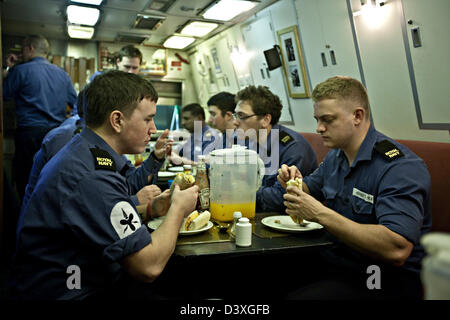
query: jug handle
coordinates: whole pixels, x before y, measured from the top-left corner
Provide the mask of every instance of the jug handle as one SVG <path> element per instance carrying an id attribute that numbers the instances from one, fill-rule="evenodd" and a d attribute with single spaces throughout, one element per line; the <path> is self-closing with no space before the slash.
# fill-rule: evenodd
<path id="1" fill-rule="evenodd" d="M 257 190 L 261 187 L 263 178 L 265 174 L 265 166 L 263 160 L 258 156 L 257 177 Z"/>

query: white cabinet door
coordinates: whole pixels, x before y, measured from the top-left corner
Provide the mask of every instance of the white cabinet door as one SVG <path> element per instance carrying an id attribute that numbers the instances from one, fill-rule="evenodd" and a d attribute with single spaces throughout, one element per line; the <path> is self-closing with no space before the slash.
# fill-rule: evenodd
<path id="1" fill-rule="evenodd" d="M 403 0 L 403 8 L 406 21 L 411 20 L 411 24 L 406 23 L 407 34 L 409 42 L 412 62 L 413 65 L 422 120 L 424 124 L 443 123 L 450 124 L 450 93 L 448 81 L 448 76 L 450 72 L 449 54 L 450 50 L 450 38 L 447 32 L 450 30 L 450 21 L 449 17 L 450 9 L 450 0 L 435 0 L 431 1 L 415 0 Z M 420 42 L 420 46 L 414 44 L 413 34 Z"/>
<path id="2" fill-rule="evenodd" d="M 319 8 L 318 1 L 302 0 L 296 0 L 295 5 L 297 12 L 299 27 L 299 31 L 305 55 L 306 64 L 311 82 L 311 90 L 313 90 L 316 85 L 330 77 L 329 62 L 325 46 L 325 37 L 323 31 L 322 16 Z"/>
<path id="3" fill-rule="evenodd" d="M 319 83 L 334 75 L 345 75 L 353 77 L 360 80 L 360 75 L 353 38 L 346 0 L 295 0 L 295 3 L 306 60 L 312 87 L 313 88 Z"/>
<path id="4" fill-rule="evenodd" d="M 349 76 L 360 80 L 360 73 L 357 61 L 356 50 L 353 39 L 350 20 L 348 9 L 346 0 L 317 0 L 319 13 L 322 17 L 321 22 L 323 26 L 324 40 L 325 42 L 323 47 L 329 67 L 329 72 L 330 76 L 339 75 Z"/>
<path id="5" fill-rule="evenodd" d="M 215 60 L 215 64 L 219 64 L 215 74 L 220 91 L 226 91 L 232 93 L 236 93 L 239 89 L 235 71 L 230 58 L 231 53 L 228 44 L 227 38 L 223 38 L 218 40 L 215 44 L 211 46 L 211 55 L 217 57 L 215 58 L 213 56 L 213 61 Z"/>
<path id="6" fill-rule="evenodd" d="M 271 21 L 270 16 L 266 15 L 248 24 L 242 25 L 242 31 L 247 51 L 250 56 L 250 67 L 253 80 L 255 86 L 262 85 L 268 87 L 272 93 L 276 94 L 280 98 L 283 108 L 281 116 L 279 121 L 284 122 L 291 122 L 292 120 L 289 108 L 290 107 L 285 84 L 286 79 L 283 73 L 283 69 L 282 67 L 269 71 L 268 68 L 263 51 L 272 48 L 275 44 L 279 44 L 271 27 Z"/>
<path id="7" fill-rule="evenodd" d="M 207 58 L 203 52 L 197 51 L 193 56 L 192 54 L 193 59 L 191 59 L 191 70 L 192 72 L 196 90 L 198 95 L 199 101 L 198 101 L 201 105 L 205 105 L 209 98 L 211 94 L 211 86 L 208 67 L 208 61 L 204 60 Z"/>

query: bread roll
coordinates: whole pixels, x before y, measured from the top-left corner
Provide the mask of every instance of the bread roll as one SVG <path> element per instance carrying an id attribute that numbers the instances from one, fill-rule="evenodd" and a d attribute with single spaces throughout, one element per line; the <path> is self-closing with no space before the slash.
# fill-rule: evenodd
<path id="1" fill-rule="evenodd" d="M 300 178 L 294 178 L 296 179 L 292 179 L 287 182 L 287 186 L 295 186 L 302 190 L 302 179 Z M 303 223 L 303 219 L 297 216 L 291 214 L 290 216 L 293 221 L 298 224 L 302 224 Z"/>
<path id="2" fill-rule="evenodd" d="M 288 187 L 291 186 L 297 186 L 301 191 L 302 189 L 302 178 L 294 178 L 296 179 L 291 179 L 286 183 Z"/>
<path id="3" fill-rule="evenodd" d="M 194 185 L 195 181 L 195 177 L 190 174 L 189 174 L 181 172 L 179 173 L 177 173 L 171 185 L 170 191 L 172 192 L 174 188 L 175 184 L 178 184 L 180 188 L 180 190 L 183 190 L 188 188 Z"/>
<path id="4" fill-rule="evenodd" d="M 197 211 L 193 211 L 186 219 L 185 225 L 184 226 L 184 230 L 188 231 L 192 231 L 201 229 L 202 228 L 207 224 L 210 219 L 210 213 L 209 211 L 205 211 L 201 213 Z"/>

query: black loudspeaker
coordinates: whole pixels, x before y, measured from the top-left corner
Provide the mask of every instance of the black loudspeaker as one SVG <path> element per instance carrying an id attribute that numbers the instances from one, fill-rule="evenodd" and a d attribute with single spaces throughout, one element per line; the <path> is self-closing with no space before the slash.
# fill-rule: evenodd
<path id="1" fill-rule="evenodd" d="M 278 49 L 278 45 L 276 45 L 272 48 L 264 51 L 264 55 L 268 66 L 269 71 L 273 70 L 281 66 L 282 64 L 279 51 Z"/>

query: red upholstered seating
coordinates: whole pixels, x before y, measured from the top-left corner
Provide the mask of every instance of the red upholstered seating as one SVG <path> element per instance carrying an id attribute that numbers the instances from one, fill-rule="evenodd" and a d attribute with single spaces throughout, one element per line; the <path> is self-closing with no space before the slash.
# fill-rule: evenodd
<path id="1" fill-rule="evenodd" d="M 435 231 L 450 232 L 450 143 L 429 142 L 409 140 L 396 140 L 407 147 L 421 158 L 423 159 L 427 166 L 431 177 L 431 191 L 432 213 L 432 230 Z"/>

